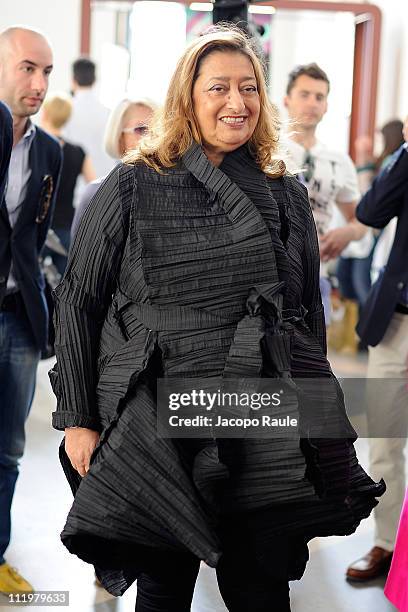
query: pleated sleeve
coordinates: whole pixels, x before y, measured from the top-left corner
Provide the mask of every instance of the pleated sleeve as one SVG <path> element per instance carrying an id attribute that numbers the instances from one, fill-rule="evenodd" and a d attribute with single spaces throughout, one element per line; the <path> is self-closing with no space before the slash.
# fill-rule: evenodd
<path id="1" fill-rule="evenodd" d="M 68 263 L 63 280 L 54 292 L 55 309 L 54 320 L 56 330 L 55 351 L 58 365 L 50 372 L 51 383 L 58 399 L 57 408 L 53 415 L 53 425 L 56 429 L 77 426 L 98 430 L 100 426 L 95 410 L 96 366 L 101 328 L 114 292 L 128 230 L 127 216 L 128 202 L 124 202 L 119 186 L 124 174 L 134 173 L 132 167 L 118 166 L 107 177 L 91 201 L 83 216 L 69 254 Z"/>

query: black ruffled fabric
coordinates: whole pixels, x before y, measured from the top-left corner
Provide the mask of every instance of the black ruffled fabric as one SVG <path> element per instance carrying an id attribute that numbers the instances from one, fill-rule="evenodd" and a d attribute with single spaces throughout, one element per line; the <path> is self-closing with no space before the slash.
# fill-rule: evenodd
<path id="1" fill-rule="evenodd" d="M 64 280 L 56 291 L 57 367 L 50 377 L 59 401 L 53 424 L 58 428 L 75 425 L 101 429 L 101 440 L 92 458 L 91 470 L 82 481 L 72 468 L 62 446 L 60 457 L 75 498 L 61 537 L 68 550 L 94 565 L 106 589 L 115 595 L 122 594 L 140 572 L 153 565 L 156 555 L 188 550 L 214 567 L 220 559 L 225 526 L 243 519 L 256 544 L 258 559 L 267 566 L 276 553 L 277 537 L 296 538 L 298 553 L 282 564 L 282 576 L 300 578 L 307 559 L 304 544 L 314 536 L 351 533 L 376 504 L 385 483 L 374 483 L 358 464 L 352 443 L 356 436 L 346 416 L 341 390 L 325 357 L 325 329 L 318 285 L 319 267 L 317 238 L 307 195 L 294 178 L 266 179 L 245 146 L 226 156 L 220 168 L 215 168 L 196 144 L 185 155 L 180 166 L 161 175 L 144 166 L 118 168 L 107 179 L 84 216 L 75 240 Z M 296 392 L 298 411 L 304 438 L 181 440 L 157 438 L 155 384 L 157 377 L 280 378 Z M 324 404 L 304 380 L 319 378 L 331 382 Z M 325 431 L 345 432 L 342 437 L 324 436 Z"/>

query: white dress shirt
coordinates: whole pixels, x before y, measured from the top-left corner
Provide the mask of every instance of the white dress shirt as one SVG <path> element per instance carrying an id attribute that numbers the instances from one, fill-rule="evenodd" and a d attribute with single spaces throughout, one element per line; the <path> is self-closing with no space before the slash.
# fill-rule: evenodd
<path id="1" fill-rule="evenodd" d="M 105 129 L 109 114 L 109 110 L 101 104 L 92 87 L 77 90 L 74 96 L 72 114 L 63 131 L 63 135 L 68 141 L 81 146 L 89 156 L 92 162 L 95 172 L 97 176 L 105 176 L 113 167 L 115 163 L 113 159 L 108 156 L 104 149 L 103 142 Z"/>

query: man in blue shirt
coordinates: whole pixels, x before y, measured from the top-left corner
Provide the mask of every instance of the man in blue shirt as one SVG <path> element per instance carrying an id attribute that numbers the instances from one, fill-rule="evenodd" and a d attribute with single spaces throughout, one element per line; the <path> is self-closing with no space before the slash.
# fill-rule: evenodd
<path id="1" fill-rule="evenodd" d="M 11 155 L 5 198 L 0 204 L 0 518 L 0 593 L 32 592 L 32 586 L 5 561 L 4 554 L 9 544 L 11 527 L 10 512 L 18 471 L 18 464 L 24 450 L 25 438 L 24 426 L 29 413 L 34 393 L 37 367 L 41 352 L 47 344 L 48 313 L 44 293 L 44 282 L 38 260 L 50 224 L 61 163 L 61 150 L 57 141 L 31 123 L 30 116 L 38 112 L 46 93 L 53 60 L 50 45 L 43 35 L 36 31 L 20 27 L 12 27 L 0 33 L 0 98 L 11 110 L 13 122 L 13 149 Z"/>

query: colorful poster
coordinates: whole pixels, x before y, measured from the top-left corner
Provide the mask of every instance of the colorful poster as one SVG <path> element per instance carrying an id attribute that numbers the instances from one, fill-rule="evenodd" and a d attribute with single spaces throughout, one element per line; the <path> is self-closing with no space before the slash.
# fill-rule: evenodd
<path id="1" fill-rule="evenodd" d="M 249 16 L 249 21 L 257 32 L 256 37 L 261 46 L 263 52 L 267 63 L 269 62 L 269 58 L 271 47 L 271 22 L 273 15 L 268 15 L 252 13 Z M 187 42 L 198 36 L 210 26 L 212 25 L 212 11 L 200 11 L 192 10 L 186 6 L 186 36 Z"/>
<path id="2" fill-rule="evenodd" d="M 186 7 L 186 37 L 187 43 L 193 39 L 201 35 L 212 23 L 212 11 L 196 11 Z"/>

